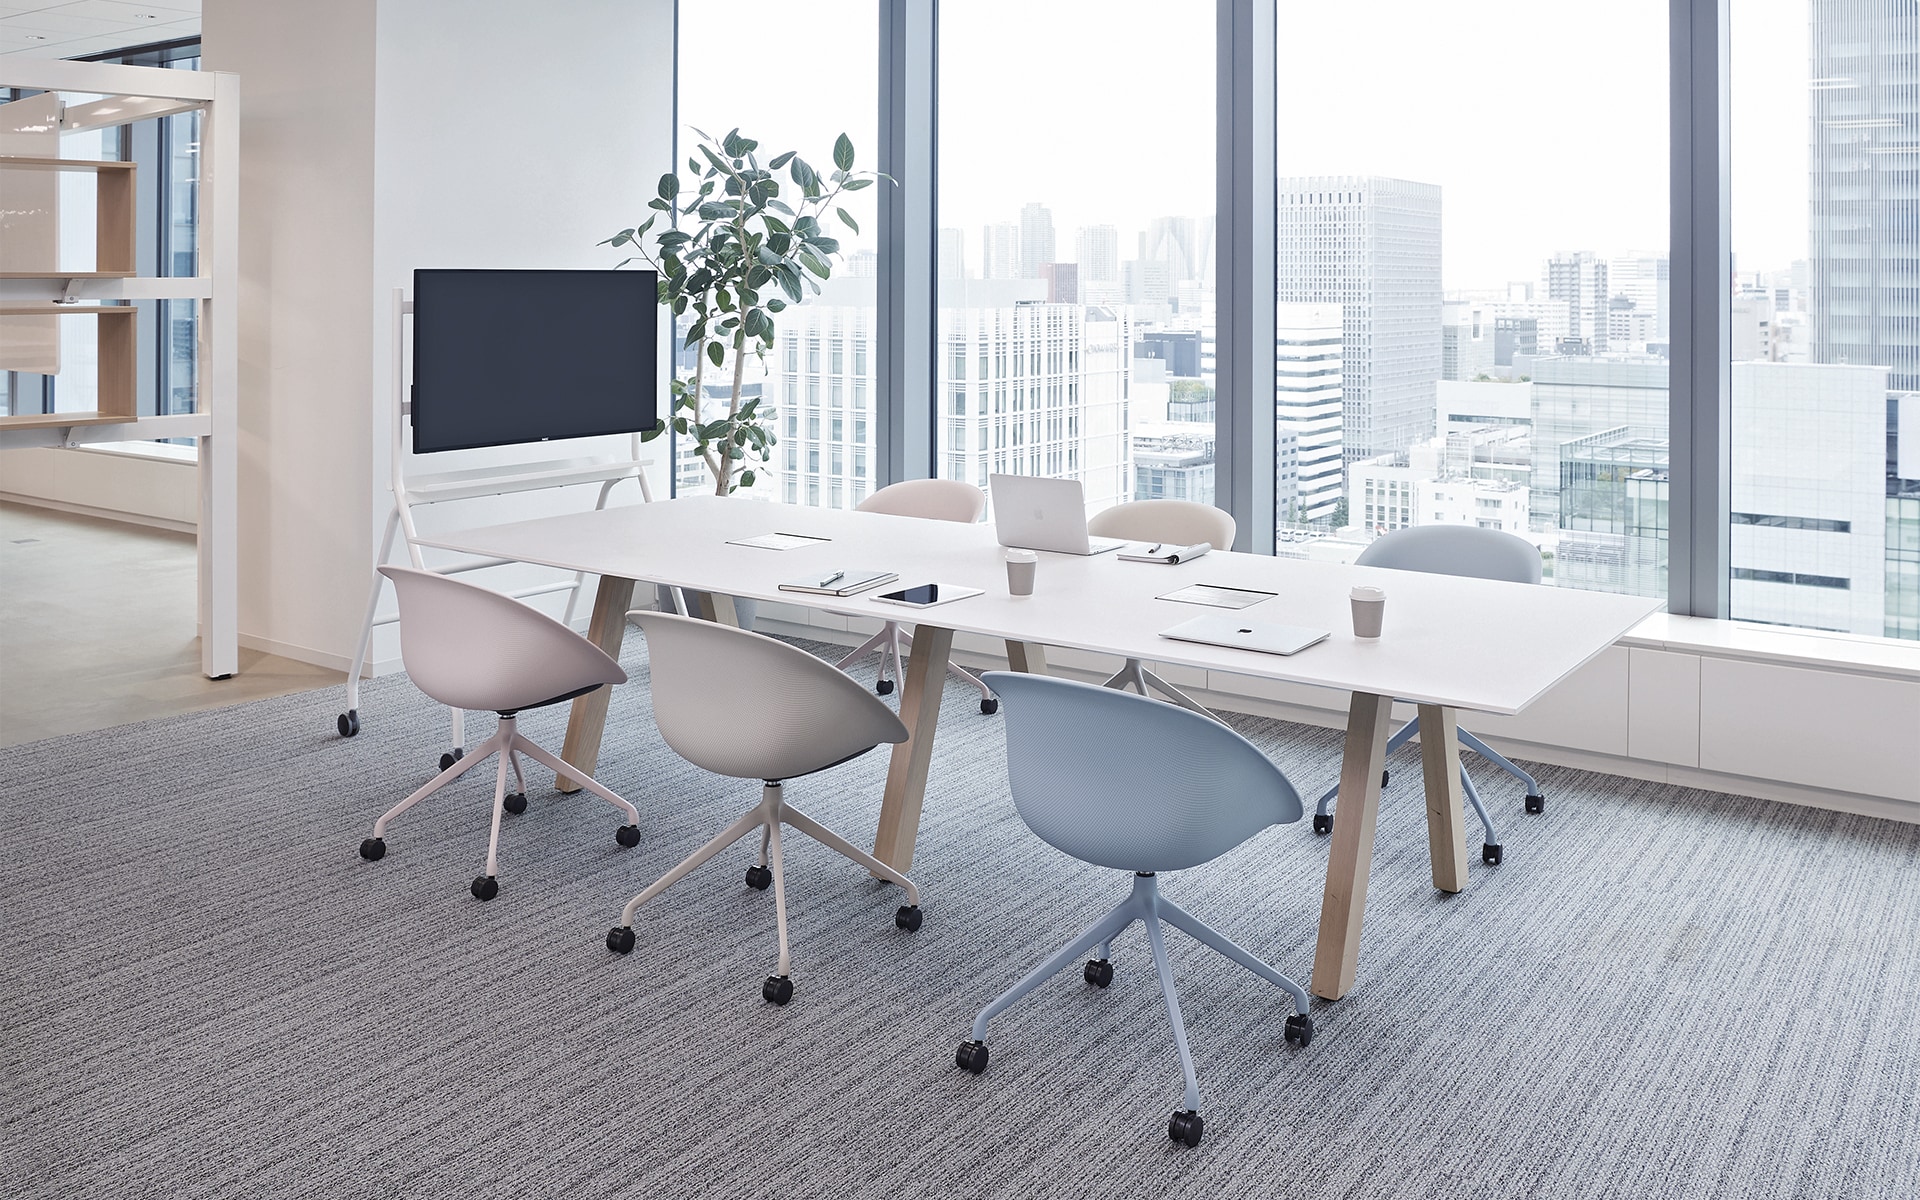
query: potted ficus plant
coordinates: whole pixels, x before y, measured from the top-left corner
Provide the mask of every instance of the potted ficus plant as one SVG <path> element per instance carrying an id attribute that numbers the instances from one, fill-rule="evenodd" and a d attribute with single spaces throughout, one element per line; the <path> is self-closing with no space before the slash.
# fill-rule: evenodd
<path id="1" fill-rule="evenodd" d="M 734 130 L 717 139 L 697 129 L 700 139 L 684 180 L 671 172 L 660 178 L 650 217 L 601 243 L 635 251 L 618 265 L 642 259 L 659 273 L 659 300 L 684 328 L 683 345 L 696 353 L 691 378 L 673 373 L 671 419 L 645 436 L 651 439 L 669 424 L 678 435 L 690 439 L 712 475 L 717 496 L 754 485 L 758 466 L 770 461 L 776 439 L 772 413 L 758 397 L 745 398 L 745 370 L 749 354 L 762 361 L 775 343 L 776 315 L 819 290 L 840 254 L 840 244 L 821 225 L 829 213 L 857 233 L 858 223 L 839 203 L 843 193 L 863 190 L 882 175 L 856 171 L 853 142 L 843 132 L 833 145 L 833 170 L 824 177 L 792 150 L 760 162 L 757 142 Z M 708 372 L 731 374 L 725 411 L 705 400 Z"/>

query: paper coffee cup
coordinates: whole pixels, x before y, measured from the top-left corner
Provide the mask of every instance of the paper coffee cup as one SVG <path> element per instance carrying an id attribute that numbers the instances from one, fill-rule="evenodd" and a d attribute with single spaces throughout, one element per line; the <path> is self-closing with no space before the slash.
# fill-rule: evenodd
<path id="1" fill-rule="evenodd" d="M 1010 594 L 1017 596 L 1031 595 L 1034 589 L 1038 557 L 1037 553 L 1031 550 L 1009 549 L 1005 556 Z"/>
<path id="2" fill-rule="evenodd" d="M 1385 597 L 1384 588 L 1362 585 L 1353 587 L 1350 592 L 1350 603 L 1355 640 L 1368 641 L 1379 640 L 1383 625 Z"/>

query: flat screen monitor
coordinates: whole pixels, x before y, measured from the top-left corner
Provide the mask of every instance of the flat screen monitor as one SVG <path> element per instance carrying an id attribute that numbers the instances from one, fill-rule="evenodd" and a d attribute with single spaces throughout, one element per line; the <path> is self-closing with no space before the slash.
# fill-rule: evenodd
<path id="1" fill-rule="evenodd" d="M 423 453 L 647 431 L 658 423 L 657 330 L 657 277 L 653 271 L 421 269 L 414 272 L 412 428 L 414 452 Z"/>

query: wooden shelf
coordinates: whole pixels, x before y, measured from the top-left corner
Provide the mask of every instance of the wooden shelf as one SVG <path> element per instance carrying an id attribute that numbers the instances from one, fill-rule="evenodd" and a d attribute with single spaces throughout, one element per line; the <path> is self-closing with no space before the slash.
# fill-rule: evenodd
<path id="1" fill-rule="evenodd" d="M 136 164 L 130 162 L 0 155 L 0 170 L 92 172 L 96 180 L 95 270 L 90 272 L 0 270 L 0 278 L 122 278 L 135 276 L 135 190 Z M 7 266 L 4 249 L 0 247 L 0 269 Z"/>
<path id="2" fill-rule="evenodd" d="M 138 309 L 131 305 L 19 303 L 0 305 L 0 317 L 92 316 L 97 319 L 97 411 L 48 414 L 28 414 L 0 419 L 0 428 L 36 427 L 130 421 L 137 419 L 136 382 Z"/>

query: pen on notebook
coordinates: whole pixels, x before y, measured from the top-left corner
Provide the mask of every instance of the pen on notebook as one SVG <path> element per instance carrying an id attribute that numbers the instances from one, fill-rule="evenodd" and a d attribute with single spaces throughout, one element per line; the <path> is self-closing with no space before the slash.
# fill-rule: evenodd
<path id="1" fill-rule="evenodd" d="M 829 586 L 844 577 L 845 571 L 838 571 L 822 580 L 818 586 L 823 587 Z"/>
<path id="2" fill-rule="evenodd" d="M 1158 543 L 1154 543 L 1147 551 L 1148 554 L 1155 554 L 1160 552 L 1162 548 L 1162 544 Z"/>

